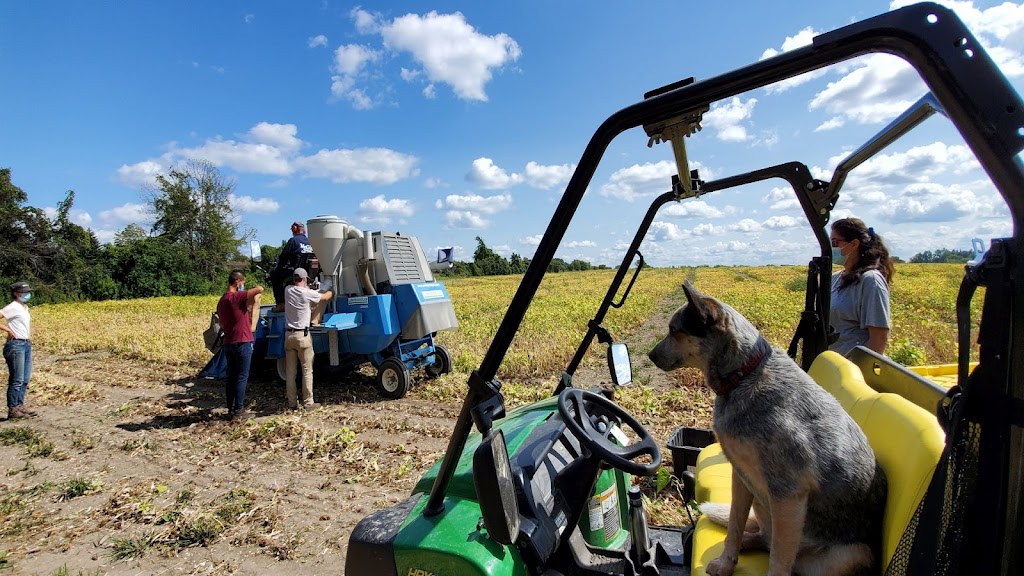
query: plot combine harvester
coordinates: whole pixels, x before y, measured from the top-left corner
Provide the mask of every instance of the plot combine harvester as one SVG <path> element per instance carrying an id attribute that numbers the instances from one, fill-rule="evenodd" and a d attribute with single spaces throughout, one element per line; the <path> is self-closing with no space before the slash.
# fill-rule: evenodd
<path id="1" fill-rule="evenodd" d="M 413 371 L 423 369 L 429 377 L 435 377 L 452 371 L 452 357 L 447 349 L 433 340 L 438 331 L 457 329 L 458 322 L 445 284 L 436 281 L 416 238 L 395 232 L 364 232 L 335 216 L 318 216 L 307 221 L 308 237 L 321 267 L 310 277 L 318 279 L 320 292 L 335 291 L 320 322 L 310 328 L 318 368 L 346 372 L 368 363 L 376 368 L 379 392 L 386 398 L 402 398 L 410 389 Z M 276 361 L 278 376 L 285 379 L 284 344 L 286 329 L 284 312 L 273 312 L 273 306 L 263 305 L 254 332 L 256 356 Z"/>
<path id="2" fill-rule="evenodd" d="M 619 385 L 630 381 L 629 352 L 601 325 L 610 309 L 623 306 L 644 261 L 638 250 L 660 206 L 771 178 L 786 179 L 799 200 L 821 250 L 809 263 L 805 310 L 789 351 L 821 386 L 833 393 L 864 431 L 890 482 L 881 544 L 880 573 L 888 575 L 1024 575 L 1024 319 L 1024 167 L 1018 155 L 1024 148 L 1024 102 L 953 11 L 929 2 L 899 9 L 815 37 L 811 44 L 702 81 L 685 80 L 654 91 L 606 119 L 591 138 L 481 364 L 469 377 L 466 396 L 443 459 L 423 476 L 405 501 L 364 518 L 350 535 L 345 571 L 350 576 L 598 576 L 704 575 L 706 565 L 720 553 L 725 531 L 701 517 L 694 526 L 662 527 L 649 525 L 632 475 L 654 475 L 661 465 L 661 450 L 641 424 L 606 395 L 576 388 L 573 377 L 594 338 L 607 345 L 611 381 Z M 831 249 L 825 229 L 847 173 L 934 113 L 939 111 L 956 127 L 1007 203 L 1013 222 L 1013 237 L 992 239 L 985 256 L 967 266 L 957 303 L 960 348 L 954 383 L 948 390 L 893 362 L 861 348 L 848 359 L 828 351 Z M 794 162 L 705 183 L 688 170 L 685 145 L 712 103 L 873 51 L 898 55 L 916 68 L 932 93 L 842 162 L 829 183 L 813 178 L 804 163 Z M 574 357 L 555 381 L 552 397 L 507 411 L 496 374 L 609 143 L 622 132 L 642 126 L 653 142 L 671 142 L 678 170 L 669 191 L 654 199 Z M 679 471 L 695 499 L 729 502 L 731 468 L 709 434 L 696 448 L 695 469 Z M 985 287 L 976 367 L 970 361 L 970 301 L 978 286 Z M 765 574 L 766 553 L 743 553 L 734 574 Z M 636 258 L 640 258 L 629 284 L 623 284 Z"/>

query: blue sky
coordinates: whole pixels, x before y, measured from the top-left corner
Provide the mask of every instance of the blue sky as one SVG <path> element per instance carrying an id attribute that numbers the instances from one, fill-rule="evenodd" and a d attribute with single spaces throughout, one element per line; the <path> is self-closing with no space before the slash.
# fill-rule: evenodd
<path id="1" fill-rule="evenodd" d="M 333 213 L 366 230 L 393 230 L 417 236 L 430 258 L 440 246 L 456 246 L 456 259 L 471 260 L 476 235 L 501 254 L 531 255 L 592 132 L 613 112 L 640 100 L 646 91 L 692 75 L 701 80 L 808 43 L 813 35 L 901 6 L 904 2 L 589 2 L 326 2 L 6 2 L 0 13 L 0 160 L 35 206 L 53 209 L 69 189 L 77 192 L 73 218 L 106 242 L 132 221 L 149 229 L 145 188 L 155 175 L 190 159 L 208 159 L 234 184 L 233 207 L 240 226 L 264 244 L 280 244 L 293 220 Z M 874 54 L 719 103 L 704 117 L 703 130 L 687 142 L 691 163 L 705 181 L 795 159 L 826 181 L 836 164 L 926 91 L 917 74 L 896 57 Z M 833 217 L 857 215 L 883 235 L 894 253 L 905 258 L 928 248 L 969 248 L 971 236 L 990 238 L 1011 234 L 1010 213 L 962 140 L 943 117 L 935 117 L 849 177 Z M 817 248 L 792 192 L 772 180 L 664 207 L 641 249 L 653 265 L 805 263 Z M 621 135 L 610 147 L 557 254 L 561 258 L 617 265 L 652 198 L 668 189 L 675 169 L 668 144 L 647 148 L 647 136 L 638 128 Z M 957 11 L 1018 89 L 1024 73 L 1024 3 L 943 2 Z"/>

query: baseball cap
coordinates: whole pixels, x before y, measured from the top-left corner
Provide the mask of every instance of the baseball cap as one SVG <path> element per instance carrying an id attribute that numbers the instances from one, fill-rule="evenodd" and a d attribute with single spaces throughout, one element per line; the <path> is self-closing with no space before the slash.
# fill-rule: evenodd
<path id="1" fill-rule="evenodd" d="M 292 225 L 294 227 L 298 227 L 304 229 L 305 229 L 305 226 L 303 222 L 299 221 L 294 221 Z"/>
<path id="2" fill-rule="evenodd" d="M 12 293 L 20 293 L 31 292 L 31 288 L 27 282 L 20 281 L 14 283 L 10 286 Z"/>
<path id="3" fill-rule="evenodd" d="M 303 268 L 297 268 L 293 273 L 293 279 L 304 279 L 308 278 L 308 272 Z"/>

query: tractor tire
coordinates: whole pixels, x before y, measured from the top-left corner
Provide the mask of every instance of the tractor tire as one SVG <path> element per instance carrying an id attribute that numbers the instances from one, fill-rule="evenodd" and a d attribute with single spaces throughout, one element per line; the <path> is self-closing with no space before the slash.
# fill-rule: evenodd
<path id="1" fill-rule="evenodd" d="M 283 383 L 288 381 L 287 380 L 286 361 L 285 357 L 280 357 L 275 361 L 276 369 L 276 374 L 279 381 Z"/>
<path id="2" fill-rule="evenodd" d="M 425 371 L 429 378 L 436 378 L 444 374 L 450 373 L 452 368 L 452 359 L 448 350 L 443 345 L 435 345 L 435 360 L 434 364 L 426 366 Z"/>
<path id="3" fill-rule="evenodd" d="M 388 358 L 382 362 L 377 371 L 377 385 L 380 392 L 383 396 L 389 399 L 399 399 L 405 396 L 410 389 L 411 379 L 410 373 L 403 362 L 396 358 Z"/>

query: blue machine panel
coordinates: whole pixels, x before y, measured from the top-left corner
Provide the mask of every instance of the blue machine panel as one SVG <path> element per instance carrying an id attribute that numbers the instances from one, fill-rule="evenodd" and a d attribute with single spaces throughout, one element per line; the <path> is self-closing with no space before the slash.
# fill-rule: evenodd
<path id="1" fill-rule="evenodd" d="M 391 294 L 373 296 L 341 297 L 336 300 L 336 309 L 339 314 L 357 314 L 361 321 L 359 325 L 339 331 L 339 347 L 342 351 L 360 354 L 370 354 L 382 351 L 398 336 L 400 329 L 397 311 Z"/>

